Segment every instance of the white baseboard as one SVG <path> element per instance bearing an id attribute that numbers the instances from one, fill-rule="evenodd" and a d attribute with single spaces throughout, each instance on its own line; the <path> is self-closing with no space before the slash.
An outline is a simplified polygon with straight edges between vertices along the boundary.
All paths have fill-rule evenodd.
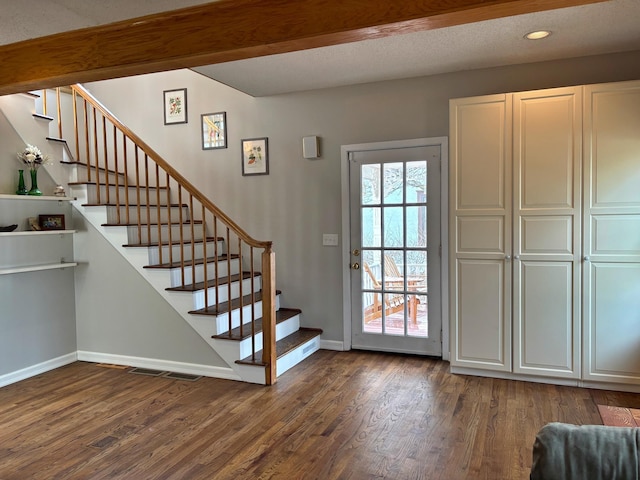
<path id="1" fill-rule="evenodd" d="M 344 342 L 340 341 L 321 340 L 320 343 L 320 349 L 339 351 L 344 351 Z"/>
<path id="2" fill-rule="evenodd" d="M 77 351 L 77 360 L 98 363 L 103 363 L 128 366 L 195 375 L 234 380 L 242 380 L 231 368 L 219 367 L 204 365 L 179 362 L 157 359 L 129 356 L 109 354 L 96 352 Z"/>
<path id="3" fill-rule="evenodd" d="M 2 387 L 55 369 L 74 362 L 77 360 L 77 352 L 73 352 L 68 354 L 67 354 L 20 370 L 6 374 L 0 376 L 0 387 Z"/>

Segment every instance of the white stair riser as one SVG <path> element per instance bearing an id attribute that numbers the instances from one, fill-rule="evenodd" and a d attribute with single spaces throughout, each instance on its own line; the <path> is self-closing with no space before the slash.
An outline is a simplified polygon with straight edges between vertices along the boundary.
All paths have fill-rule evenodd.
<path id="1" fill-rule="evenodd" d="M 170 270 L 170 279 L 171 287 L 176 287 L 183 284 L 181 270 L 180 268 L 174 268 Z M 219 278 L 228 276 L 229 266 L 228 262 L 224 259 L 218 262 L 218 276 Z M 204 281 L 204 264 L 195 265 L 195 283 Z M 238 274 L 240 270 L 240 260 L 236 258 L 230 260 L 231 269 L 230 270 L 232 275 Z M 194 267 L 185 265 L 184 272 L 185 283 L 194 283 L 192 277 L 192 271 Z M 214 279 L 216 275 L 216 270 L 215 265 L 212 261 L 207 264 L 207 276 L 209 280 Z"/>
<path id="2" fill-rule="evenodd" d="M 95 168 L 91 169 L 90 179 L 87 167 L 80 165 L 74 164 L 69 167 L 69 182 L 84 182 L 115 183 L 117 175 L 120 184 L 124 184 L 124 176 L 110 172 L 100 171 L 96 172 Z"/>
<path id="3" fill-rule="evenodd" d="M 276 342 L 298 330 L 300 326 L 300 315 L 296 315 L 276 325 Z M 252 354 L 252 343 L 250 337 L 239 342 L 239 358 L 242 359 Z M 255 350 L 258 351 L 263 348 L 263 333 L 261 332 L 255 335 Z"/>
<path id="4" fill-rule="evenodd" d="M 229 288 L 227 284 L 218 286 L 218 295 L 216 295 L 216 290 L 215 286 L 208 288 L 208 295 L 207 302 L 209 306 L 215 305 L 217 296 L 219 302 L 226 302 L 229 298 Z M 260 291 L 261 285 L 260 277 L 254 277 L 253 283 L 251 279 L 245 279 L 242 281 L 243 295 L 249 295 L 253 284 L 253 291 L 256 292 Z M 200 290 L 193 293 L 194 309 L 201 309 L 205 307 L 205 295 L 204 290 Z M 237 282 L 231 282 L 231 298 L 236 300 L 240 295 L 240 282 L 236 281 Z"/>
<path id="5" fill-rule="evenodd" d="M 159 208 L 155 206 L 140 206 L 138 212 L 138 207 L 132 206 L 128 207 L 129 215 L 127 218 L 127 208 L 123 206 L 118 207 L 112 206 L 107 206 L 107 219 L 108 223 L 118 223 L 118 218 L 117 213 L 119 207 L 120 213 L 120 221 L 124 223 L 128 217 L 130 223 L 157 223 L 159 218 L 161 223 L 168 223 L 169 219 L 169 210 L 171 210 L 170 216 L 172 222 L 186 221 L 190 220 L 188 207 L 182 206 L 182 220 L 180 217 L 180 207 L 175 206 L 170 208 L 162 206 Z"/>
<path id="6" fill-rule="evenodd" d="M 297 347 L 289 352 L 285 355 L 277 359 L 276 370 L 278 377 L 294 366 L 298 364 L 311 355 L 320 349 L 320 335 L 311 339 L 307 342 Z"/>
<path id="7" fill-rule="evenodd" d="M 183 251 L 183 256 L 185 261 L 195 259 L 200 259 L 204 257 L 204 252 L 203 243 L 197 243 L 193 245 L 195 255 L 192 256 L 192 245 L 188 243 L 186 244 L 179 244 L 170 246 L 166 245 L 161 247 L 148 247 L 149 265 L 156 265 L 162 263 L 170 262 L 169 250 L 172 249 L 172 261 L 179 261 L 181 250 Z M 206 242 L 207 256 L 212 256 L 215 250 L 214 241 Z M 224 253 L 224 240 L 218 240 L 218 252 Z M 162 261 L 160 261 L 160 250 L 162 253 Z"/>
<path id="8" fill-rule="evenodd" d="M 164 243 L 169 241 L 169 225 L 165 224 L 160 224 L 160 233 L 158 233 L 158 224 L 153 225 L 143 224 L 141 226 L 131 225 L 127 227 L 127 233 L 130 244 L 143 243 L 152 243 L 157 242 L 160 237 Z M 180 235 L 182 230 L 182 237 L 184 241 L 188 241 L 192 239 L 201 240 L 204 236 L 202 229 L 202 225 L 198 224 L 193 226 L 193 236 L 190 224 L 173 224 L 170 229 L 171 231 L 171 240 L 174 242 L 180 239 Z M 121 218 L 121 223 L 125 220 Z"/>
<path id="9" fill-rule="evenodd" d="M 147 191 L 143 186 L 138 190 L 132 186 L 125 188 L 123 178 L 118 179 L 119 186 L 111 185 L 108 186 L 104 185 L 88 185 L 87 192 L 88 203 L 98 203 L 98 189 L 100 192 L 100 201 L 104 203 L 118 203 L 122 205 L 127 203 L 130 205 L 134 205 L 138 203 L 138 198 L 140 198 L 140 203 L 147 203 Z M 158 203 L 157 198 L 158 194 L 160 198 L 160 204 L 168 204 L 168 193 L 167 189 L 161 189 L 157 193 L 155 189 L 149 189 L 148 193 L 149 195 L 150 203 Z M 107 190 L 109 200 L 107 201 Z"/>
<path id="10" fill-rule="evenodd" d="M 219 335 L 228 331 L 230 326 L 228 324 L 229 312 L 216 316 L 216 330 L 215 334 Z M 243 308 L 243 324 L 247 324 L 251 321 L 252 309 L 252 305 L 245 305 Z M 231 312 L 232 322 L 231 329 L 239 327 L 240 323 L 240 309 L 236 309 Z M 262 307 L 262 301 L 255 302 L 255 318 L 260 318 L 263 316 Z M 280 296 L 276 295 L 276 310 L 280 309 Z"/>

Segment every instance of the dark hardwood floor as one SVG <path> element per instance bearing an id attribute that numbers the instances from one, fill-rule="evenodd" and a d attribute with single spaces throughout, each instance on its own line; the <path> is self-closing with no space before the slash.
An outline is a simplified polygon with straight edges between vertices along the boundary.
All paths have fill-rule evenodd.
<path id="1" fill-rule="evenodd" d="M 601 424 L 596 403 L 640 408 L 640 395 L 448 374 L 448 363 L 426 358 L 376 353 L 320 351 L 281 377 L 274 387 L 255 386 L 232 381 L 204 378 L 194 382 L 130 374 L 120 370 L 79 362 L 0 389 L 0 480 L 77 479 L 235 479 L 447 479 L 528 479 L 534 437 L 539 428 L 552 420 L 580 424 Z"/>

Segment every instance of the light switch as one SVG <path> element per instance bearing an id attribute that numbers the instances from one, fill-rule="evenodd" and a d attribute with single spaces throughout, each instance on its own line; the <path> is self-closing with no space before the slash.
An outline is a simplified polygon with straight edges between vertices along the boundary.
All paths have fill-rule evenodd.
<path id="1" fill-rule="evenodd" d="M 338 246 L 339 238 L 338 234 L 323 234 L 323 246 Z"/>

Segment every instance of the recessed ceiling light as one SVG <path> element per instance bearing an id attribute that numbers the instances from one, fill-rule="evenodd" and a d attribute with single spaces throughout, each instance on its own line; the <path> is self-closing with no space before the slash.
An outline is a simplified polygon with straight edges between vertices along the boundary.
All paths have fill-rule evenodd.
<path id="1" fill-rule="evenodd" d="M 535 31 L 528 33 L 523 37 L 530 40 L 537 40 L 545 38 L 552 34 L 550 33 L 552 32 L 545 30 L 541 30 L 539 31 Z"/>

